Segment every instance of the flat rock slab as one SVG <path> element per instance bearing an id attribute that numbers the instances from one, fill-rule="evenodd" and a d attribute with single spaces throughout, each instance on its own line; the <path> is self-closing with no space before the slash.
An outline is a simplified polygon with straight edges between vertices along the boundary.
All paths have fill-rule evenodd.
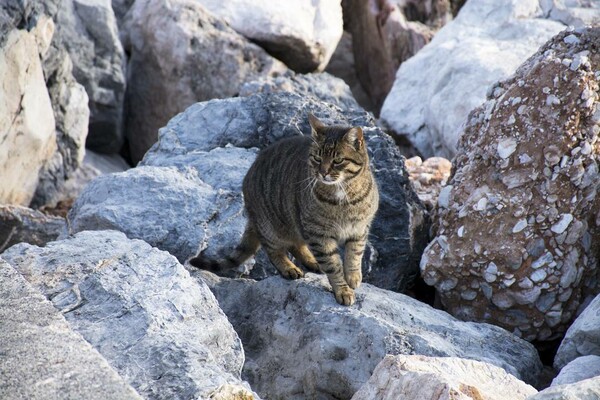
<path id="1" fill-rule="evenodd" d="M 133 388 L 126 383 L 99 353 L 79 334 L 73 331 L 65 319 L 39 291 L 35 289 L 16 271 L 4 260 L 0 259 L 0 397 L 4 400 L 38 399 L 42 400 L 55 399 L 86 399 L 95 400 L 118 399 L 142 399 Z"/>
<path id="2" fill-rule="evenodd" d="M 40 290 L 65 317 L 73 329 L 80 334 L 105 357 L 112 367 L 146 399 L 175 399 L 206 398 L 226 385 L 234 385 L 251 397 L 250 388 L 239 379 L 244 358 L 241 342 L 206 285 L 193 279 L 174 257 L 139 240 L 128 240 L 123 233 L 112 231 L 87 231 L 67 239 L 50 243 L 44 248 L 23 244 L 14 246 L 1 256 L 18 271 L 24 275 L 31 285 Z"/>
<path id="3" fill-rule="evenodd" d="M 600 356 L 594 355 L 588 355 L 586 356 L 579 357 L 570 362 L 562 368 L 557 376 L 553 380 L 551 386 L 563 385 L 568 384 L 572 384 L 580 381 L 598 376 L 600 376 Z"/>
<path id="4" fill-rule="evenodd" d="M 528 397 L 537 393 L 535 388 L 521 381 L 497 367 L 484 362 L 463 359 L 455 357 L 429 357 L 414 355 L 387 356 L 380 362 L 369 381 L 353 396 L 351 400 L 434 400 L 475 400 L 479 399 L 492 400 L 524 400 Z"/>
<path id="5" fill-rule="evenodd" d="M 527 400 L 596 400 L 600 398 L 600 377 L 595 377 L 571 384 L 552 386 L 539 392 L 539 393 L 528 398 Z"/>
<path id="6" fill-rule="evenodd" d="M 247 359 L 243 375 L 262 396 L 272 399 L 304 399 L 308 398 L 331 399 L 349 398 L 368 380 L 378 363 L 388 354 L 415 354 L 431 356 L 451 356 L 479 360 L 498 366 L 526 382 L 534 384 L 541 369 L 541 363 L 533 346 L 502 329 L 491 325 L 458 321 L 450 315 L 404 295 L 364 284 L 356 291 L 357 301 L 353 307 L 338 306 L 330 292 L 330 287 L 324 275 L 307 274 L 305 278 L 289 282 L 279 277 L 272 277 L 261 281 L 220 278 L 208 272 L 195 270 L 191 274 L 200 277 L 208 283 L 243 342 Z"/>

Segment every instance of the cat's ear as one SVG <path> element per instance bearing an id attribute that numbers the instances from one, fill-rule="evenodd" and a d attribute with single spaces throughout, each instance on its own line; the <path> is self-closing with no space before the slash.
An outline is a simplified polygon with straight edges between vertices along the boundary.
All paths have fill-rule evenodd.
<path id="1" fill-rule="evenodd" d="M 358 127 L 355 127 L 351 128 L 345 133 L 344 138 L 346 140 L 358 150 L 362 149 L 364 146 L 364 137 L 363 133 L 362 128 Z"/>
<path id="2" fill-rule="evenodd" d="M 318 118 L 311 113 L 308 114 L 309 123 L 311 127 L 311 132 L 312 136 L 316 139 L 318 139 L 318 138 L 325 126 Z"/>

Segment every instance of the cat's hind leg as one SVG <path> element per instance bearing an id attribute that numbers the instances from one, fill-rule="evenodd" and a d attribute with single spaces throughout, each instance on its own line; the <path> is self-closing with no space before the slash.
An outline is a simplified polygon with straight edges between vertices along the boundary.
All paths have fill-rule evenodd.
<path id="1" fill-rule="evenodd" d="M 292 263 L 288 257 L 286 249 L 275 249 L 264 246 L 266 252 L 270 260 L 285 279 L 297 279 L 305 276 L 302 270 Z"/>
<path id="2" fill-rule="evenodd" d="M 310 271 L 315 272 L 321 272 L 318 264 L 314 256 L 310 251 L 308 247 L 305 243 L 301 243 L 291 247 L 290 251 L 293 256 L 302 263 L 302 265 Z"/>

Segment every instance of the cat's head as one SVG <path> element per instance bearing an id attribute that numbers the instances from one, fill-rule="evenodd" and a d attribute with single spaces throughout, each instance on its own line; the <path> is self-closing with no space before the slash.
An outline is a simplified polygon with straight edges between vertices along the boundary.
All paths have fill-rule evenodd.
<path id="1" fill-rule="evenodd" d="M 332 185 L 351 180 L 359 176 L 368 165 L 368 157 L 362 129 L 357 127 L 327 126 L 310 113 L 308 117 L 311 128 L 313 141 L 309 155 L 309 165 L 314 176 L 322 183 Z"/>

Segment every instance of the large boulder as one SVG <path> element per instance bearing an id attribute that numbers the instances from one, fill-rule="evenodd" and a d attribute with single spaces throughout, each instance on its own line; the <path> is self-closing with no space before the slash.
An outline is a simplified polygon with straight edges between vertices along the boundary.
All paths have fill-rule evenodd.
<path id="1" fill-rule="evenodd" d="M 232 249 L 239 241 L 245 225 L 241 192 L 241 182 L 257 153 L 256 147 L 263 148 L 281 138 L 310 132 L 306 114 L 313 112 L 325 122 L 364 127 L 373 168 L 380 190 L 380 207 L 372 227 L 369 251 L 363 262 L 363 279 L 378 286 L 401 291 L 411 285 L 418 273 L 418 263 L 427 238 L 428 222 L 426 211 L 411 188 L 401 155 L 390 137 L 376 127 L 368 114 L 358 109 L 344 110 L 318 100 L 310 94 L 282 92 L 197 103 L 173 119 L 160 132 L 160 138 L 141 163 L 145 167 L 175 167 L 184 175 L 195 174 L 203 183 L 190 183 L 190 192 L 160 182 L 149 173 L 143 182 L 134 177 L 143 173 L 133 171 L 124 176 L 93 182 L 76 202 L 70 214 L 72 232 L 110 227 L 125 232 L 129 237 L 142 239 L 177 256 L 181 262 L 205 248 L 209 255 Z M 260 262 L 253 268 L 252 277 L 261 278 L 278 273 L 268 262 Z"/>
<path id="2" fill-rule="evenodd" d="M 18 13 L 2 7 L 0 14 L 0 85 L 2 92 L 0 99 L 0 125 L 2 129 L 0 136 L 0 173 L 2 180 L 0 187 L 0 203 L 15 204 L 27 206 L 32 199 L 39 179 L 39 171 L 52 157 L 56 150 L 55 120 L 50 99 L 44 78 L 40 56 L 47 52 L 54 32 L 54 22 L 48 18 L 40 18 L 30 31 L 15 28 L 20 21 Z"/>
<path id="3" fill-rule="evenodd" d="M 206 285 L 201 281 L 195 281 L 174 257 L 139 240 L 128 240 L 123 233 L 112 231 L 81 232 L 67 239 L 50 243 L 43 248 L 25 244 L 16 245 L 7 250 L 1 257 L 27 278 L 30 284 L 42 292 L 65 317 L 73 329 L 78 332 L 144 397 L 153 399 L 180 398 L 207 398 L 229 385 L 234 385 L 248 396 L 253 395 L 248 386 L 239 379 L 244 358 L 241 342 Z"/>
<path id="4" fill-rule="evenodd" d="M 597 293 L 597 244 L 598 240 L 596 191 L 600 183 L 597 142 L 600 137 L 600 106 L 598 90 L 600 82 L 600 27 L 558 34 L 520 67 L 513 77 L 493 87 L 486 103 L 471 113 L 454 162 L 454 174 L 439 196 L 439 234 L 426 250 L 421 262 L 422 275 L 427 283 L 436 287 L 447 310 L 460 319 L 482 321 L 497 324 L 529 340 L 548 340 L 562 336 L 580 305 L 586 303 L 585 297 Z"/>
<path id="5" fill-rule="evenodd" d="M 464 6 L 454 21 L 450 22 L 437 33 L 431 42 L 413 57 L 402 64 L 396 74 L 394 85 L 382 108 L 381 117 L 397 134 L 406 135 L 425 157 L 438 156 L 451 158 L 455 155 L 459 138 L 470 111 L 479 106 L 485 101 L 487 88 L 498 80 L 507 78 L 544 43 L 567 26 L 548 18 L 539 5 L 549 1 L 535 0 L 470 0 Z"/>
<path id="6" fill-rule="evenodd" d="M 353 396 L 351 400 L 421 400 L 425 399 L 446 400 L 471 400 L 475 399 L 496 400 L 524 400 L 538 392 L 535 388 L 524 383 L 500 368 L 484 362 L 463 359 L 455 357 L 428 357 L 416 355 L 387 356 L 379 363 L 368 382 Z"/>
<path id="7" fill-rule="evenodd" d="M 132 161 L 136 164 L 157 139 L 158 129 L 166 124 L 169 119 L 197 101 L 234 96 L 238 94 L 242 83 L 261 77 L 285 71 L 285 66 L 267 54 L 263 49 L 251 43 L 232 29 L 223 21 L 213 16 L 195 0 L 137 0 L 129 11 L 123 28 L 125 46 L 131 55 L 129 59 L 126 100 L 126 130 Z"/>
<path id="8" fill-rule="evenodd" d="M 551 386 L 571 384 L 594 377 L 600 376 L 600 356 L 594 355 L 585 355 L 577 358 L 570 362 L 560 369 L 559 373 L 552 381 Z"/>
<path id="9" fill-rule="evenodd" d="M 353 51 L 357 77 L 373 104 L 375 113 L 379 114 L 384 101 L 393 85 L 396 71 L 403 62 L 413 56 L 431 40 L 436 29 L 447 22 L 451 17 L 449 0 L 407 0 L 384 1 L 343 0 L 345 28 L 352 36 Z"/>
<path id="10" fill-rule="evenodd" d="M 110 0 L 64 0 L 59 3 L 59 8 L 53 17 L 57 27 L 56 36 L 52 46 L 67 52 L 73 63 L 73 75 L 80 84 L 84 86 L 89 98 L 89 131 L 87 137 L 87 146 L 94 150 L 106 153 L 116 153 L 120 151 L 124 140 L 122 125 L 123 102 L 125 93 L 125 54 L 119 38 L 117 24 Z M 88 126 L 88 121 L 83 118 L 84 123 Z"/>
<path id="11" fill-rule="evenodd" d="M 230 0 L 224 2 L 220 0 L 197 0 L 201 4 L 207 8 L 210 12 L 226 21 L 234 30 L 266 49 L 272 55 L 282 61 L 293 70 L 303 73 L 323 70 L 331 57 L 342 35 L 343 27 L 341 0 L 298 0 L 290 2 L 276 2 L 268 0 Z"/>
<path id="12" fill-rule="evenodd" d="M 555 368 L 560 369 L 566 365 L 582 356 L 586 356 L 591 355 L 600 356 L 600 297 L 597 296 L 574 321 L 567 331 L 561 343 L 554 360 L 554 364 Z"/>
<path id="13" fill-rule="evenodd" d="M 0 319 L 1 323 L 0 338 L 0 351 L 2 358 L 0 365 L 0 398 L 5 400 L 34 399 L 79 399 L 102 400 L 108 399 L 139 400 L 143 399 L 109 365 L 103 357 L 79 334 L 73 331 L 61 313 L 53 307 L 49 301 L 6 262 L 0 258 Z"/>
<path id="14" fill-rule="evenodd" d="M 600 398 L 600 377 L 596 376 L 596 377 L 587 379 L 571 384 L 552 386 L 541 391 L 537 394 L 530 397 L 526 400 L 596 400 Z"/>
<path id="15" fill-rule="evenodd" d="M 404 295 L 377 288 L 366 283 L 356 290 L 357 302 L 352 308 L 338 305 L 331 293 L 325 276 L 308 273 L 303 280 L 288 281 L 280 277 L 272 277 L 261 281 L 221 278 L 208 272 L 196 270 L 191 272 L 208 283 L 243 342 L 246 355 L 244 374 L 255 390 L 266 398 L 285 399 L 303 399 L 308 398 L 331 399 L 349 398 L 368 380 L 378 363 L 388 354 L 422 355 L 439 357 L 450 356 L 484 361 L 502 368 L 509 373 L 529 383 L 534 383 L 541 369 L 541 363 L 533 346 L 500 328 L 490 325 L 458 321 L 446 313 Z"/>

